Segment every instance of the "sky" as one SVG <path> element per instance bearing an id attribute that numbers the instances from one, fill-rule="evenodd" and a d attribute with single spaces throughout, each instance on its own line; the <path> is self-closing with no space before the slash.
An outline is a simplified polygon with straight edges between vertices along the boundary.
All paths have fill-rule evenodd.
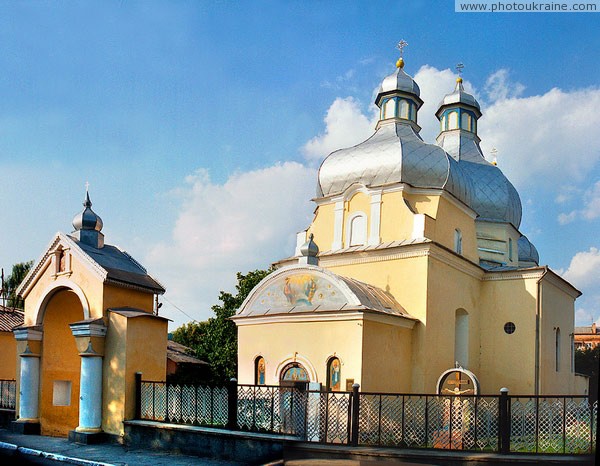
<path id="1" fill-rule="evenodd" d="M 0 1 L 0 203 L 3 221 L 0 230 L 0 264 L 7 274 L 14 263 L 39 258 L 56 232 L 72 232 L 71 219 L 81 210 L 87 181 L 95 212 L 102 216 L 106 242 L 127 250 L 167 288 L 160 314 L 172 319 L 171 330 L 187 321 L 208 319 L 221 290 L 234 291 L 237 273 L 262 268 L 294 252 L 295 234 L 311 223 L 318 165 L 330 151 L 361 142 L 373 132 L 376 121 L 374 95 L 382 79 L 395 70 L 398 40 L 406 39 L 405 70 L 419 83 L 424 104 L 418 115 L 422 138 L 434 143 L 438 128 L 434 113 L 443 95 L 454 90 L 455 64 L 463 62 L 465 87 L 477 97 L 483 110 L 478 129 L 486 157 L 496 148 L 498 165 L 520 192 L 523 208 L 521 231 L 536 245 L 542 261 L 585 293 L 576 302 L 576 325 L 587 325 L 600 318 L 600 53 L 598 13 L 455 13 L 452 1 L 143 1 Z"/>

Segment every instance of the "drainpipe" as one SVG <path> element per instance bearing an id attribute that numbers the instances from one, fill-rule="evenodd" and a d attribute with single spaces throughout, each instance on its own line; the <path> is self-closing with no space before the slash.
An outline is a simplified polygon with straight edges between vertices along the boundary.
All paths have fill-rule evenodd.
<path id="1" fill-rule="evenodd" d="M 536 306 L 535 338 L 535 369 L 534 392 L 535 395 L 539 395 L 540 387 L 540 325 L 541 303 L 541 283 L 545 276 L 549 272 L 547 266 L 544 266 L 544 271 L 541 276 L 536 283 L 537 287 Z"/>

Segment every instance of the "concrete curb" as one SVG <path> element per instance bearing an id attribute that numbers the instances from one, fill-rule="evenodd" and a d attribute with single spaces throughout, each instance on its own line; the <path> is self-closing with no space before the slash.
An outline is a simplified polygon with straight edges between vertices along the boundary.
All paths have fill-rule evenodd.
<path id="1" fill-rule="evenodd" d="M 0 450 L 8 450 L 14 453 L 26 455 L 42 457 L 50 460 L 82 466 L 117 466 L 110 463 L 99 462 L 77 458 L 69 457 L 63 455 L 22 447 L 12 444 L 0 441 Z"/>

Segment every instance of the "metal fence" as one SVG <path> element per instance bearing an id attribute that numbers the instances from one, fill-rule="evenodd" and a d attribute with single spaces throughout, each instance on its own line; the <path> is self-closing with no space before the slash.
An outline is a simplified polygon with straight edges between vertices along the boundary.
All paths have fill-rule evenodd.
<path id="1" fill-rule="evenodd" d="M 210 426 L 230 429 L 291 435 L 302 441 L 349 445 L 501 452 L 572 454 L 587 454 L 592 452 L 595 444 L 597 419 L 597 401 L 591 406 L 586 396 L 511 396 L 507 394 L 483 396 L 456 396 L 419 394 L 360 393 L 357 387 L 351 392 L 333 392 L 304 390 L 289 387 L 242 385 L 233 382 L 224 388 L 161 383 L 138 380 L 137 418 L 164 422 Z"/>
<path id="2" fill-rule="evenodd" d="M 9 409 L 14 410 L 16 407 L 16 380 L 0 380 L 0 409 Z"/>

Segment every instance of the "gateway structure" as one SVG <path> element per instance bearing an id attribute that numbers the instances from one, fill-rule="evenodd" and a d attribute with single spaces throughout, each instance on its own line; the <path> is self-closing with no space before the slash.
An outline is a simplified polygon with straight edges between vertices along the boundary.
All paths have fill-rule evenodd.
<path id="1" fill-rule="evenodd" d="M 300 234 L 296 255 L 276 263 L 278 269 L 263 280 L 250 294 L 237 313 L 239 382 L 246 384 L 304 384 L 334 390 L 345 390 L 359 382 L 363 391 L 398 392 L 443 392 L 497 394 L 502 386 L 518 394 L 566 394 L 586 392 L 587 380 L 574 374 L 573 345 L 574 302 L 581 292 L 546 266 L 540 266 L 537 249 L 519 230 L 522 212 L 519 194 L 500 169 L 483 157 L 477 132 L 481 109 L 476 99 L 465 91 L 460 76 L 453 91 L 444 97 L 436 113 L 441 128 L 435 145 L 422 141 L 417 116 L 422 103 L 418 84 L 405 72 L 402 57 L 395 72 L 383 79 L 375 101 L 381 113 L 373 135 L 356 146 L 335 151 L 325 158 L 318 173 L 315 216 L 309 228 Z"/>
<path id="2" fill-rule="evenodd" d="M 17 344 L 17 420 L 12 424 L 20 432 L 69 437 L 80 442 L 91 442 L 107 434 L 119 437 L 123 434 L 123 420 L 133 418 L 135 406 L 135 373 L 141 371 L 149 380 L 164 380 L 166 371 L 167 319 L 154 315 L 153 308 L 156 296 L 166 291 L 133 257 L 117 247 L 104 243 L 102 219 L 92 210 L 91 198 L 86 194 L 83 211 L 73 219 L 74 230 L 71 234 L 57 233 L 17 290 L 25 301 L 24 325 L 13 329 Z"/>

